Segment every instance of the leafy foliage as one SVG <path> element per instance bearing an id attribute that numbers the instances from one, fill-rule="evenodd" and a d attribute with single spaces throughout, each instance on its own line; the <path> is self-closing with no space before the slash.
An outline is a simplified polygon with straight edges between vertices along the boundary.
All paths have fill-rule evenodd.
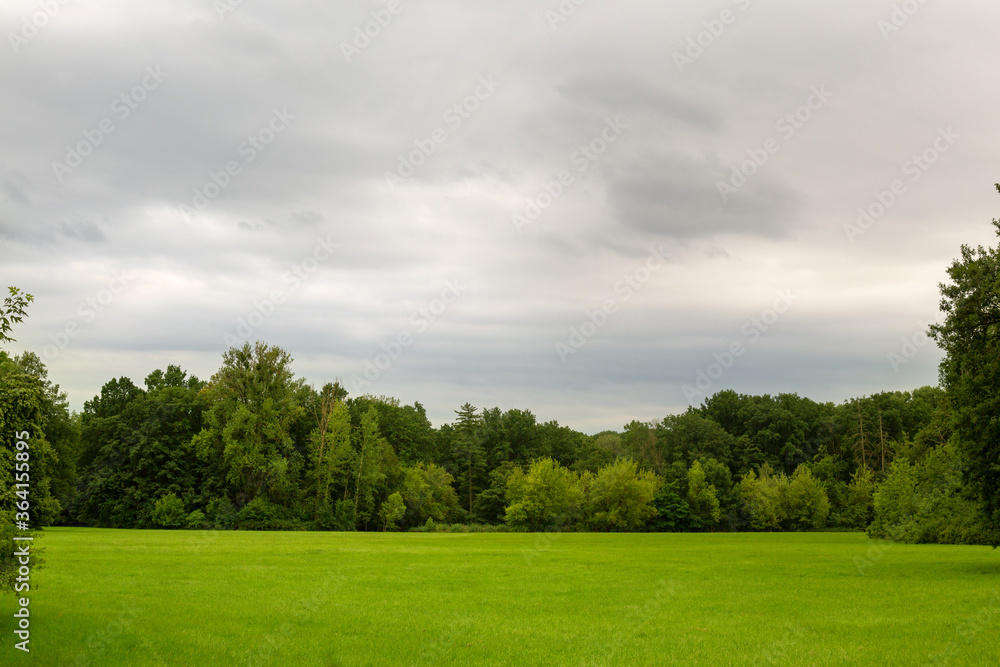
<path id="1" fill-rule="evenodd" d="M 941 309 L 945 314 L 945 322 L 931 327 L 930 332 L 946 355 L 940 365 L 940 378 L 956 416 L 956 436 L 965 464 L 965 475 L 979 495 L 988 529 L 990 543 L 995 547 L 1000 545 L 1000 248 L 972 248 L 963 244 L 960 260 L 956 260 L 948 270 L 951 283 L 941 284 Z M 993 224 L 1000 237 L 1000 220 L 994 220 Z"/>

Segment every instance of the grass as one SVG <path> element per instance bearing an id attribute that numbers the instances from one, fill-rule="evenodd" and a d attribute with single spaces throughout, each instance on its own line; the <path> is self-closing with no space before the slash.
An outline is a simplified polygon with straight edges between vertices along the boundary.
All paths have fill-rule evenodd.
<path id="1" fill-rule="evenodd" d="M 31 656 L 12 649 L 13 597 L 0 598 L 4 629 L 0 664 L 79 665 L 438 665 L 846 665 L 1000 664 L 1000 553 L 984 547 L 878 545 L 859 534 L 559 534 L 286 533 L 142 531 L 54 528 L 43 537 L 48 567 L 33 574 Z"/>

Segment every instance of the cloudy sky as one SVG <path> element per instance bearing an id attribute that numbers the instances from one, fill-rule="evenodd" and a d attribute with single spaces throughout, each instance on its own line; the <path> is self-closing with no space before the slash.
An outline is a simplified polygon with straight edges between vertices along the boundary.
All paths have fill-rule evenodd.
<path id="1" fill-rule="evenodd" d="M 233 342 L 261 339 L 291 351 L 296 373 L 317 385 L 340 378 L 351 391 L 422 402 L 438 426 L 461 404 L 529 408 L 539 417 L 590 432 L 678 412 L 723 387 L 749 393 L 793 392 L 824 401 L 936 383 L 939 352 L 920 335 L 938 316 L 938 285 L 962 243 L 994 244 L 1000 135 L 997 127 L 1000 6 L 992 1 L 905 3 L 865 0 L 826 3 L 750 0 L 663 3 L 650 0 L 420 0 L 330 3 L 308 0 L 178 0 L 167 3 L 83 0 L 8 0 L 0 5 L 2 100 L 0 114 L 0 283 L 25 289 L 37 297 L 12 349 L 39 352 L 77 410 L 110 379 L 125 374 L 140 384 L 148 372 L 174 362 L 207 379 Z"/>

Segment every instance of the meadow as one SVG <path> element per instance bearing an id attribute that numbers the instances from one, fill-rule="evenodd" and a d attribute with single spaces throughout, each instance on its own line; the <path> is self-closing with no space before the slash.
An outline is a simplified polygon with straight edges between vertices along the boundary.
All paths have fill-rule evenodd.
<path id="1" fill-rule="evenodd" d="M 0 600 L 6 639 L 0 663 L 55 665 L 674 665 L 979 665 L 1000 663 L 1000 553 L 985 547 L 879 544 L 858 533 L 727 534 L 522 534 L 164 531 L 49 528 L 38 544 L 45 547 L 46 567 L 33 575 L 31 655 L 14 650 L 10 630 L 15 602 L 9 594 Z"/>

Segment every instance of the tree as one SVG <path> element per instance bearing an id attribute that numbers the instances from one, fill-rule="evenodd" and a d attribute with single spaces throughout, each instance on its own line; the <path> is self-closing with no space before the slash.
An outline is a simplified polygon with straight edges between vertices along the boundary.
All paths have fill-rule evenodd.
<path id="1" fill-rule="evenodd" d="M 188 516 L 185 510 L 183 501 L 173 493 L 169 493 L 154 502 L 151 514 L 154 525 L 165 528 L 179 528 L 185 525 Z"/>
<path id="2" fill-rule="evenodd" d="M 891 464 L 888 476 L 878 487 L 874 495 L 875 517 L 868 529 L 870 537 L 887 538 L 906 543 L 935 543 L 978 544 L 987 542 L 987 535 L 983 532 L 982 513 L 970 489 L 962 484 L 961 456 L 955 443 L 948 443 L 934 448 L 922 459 L 913 464 L 904 458 L 898 458 Z"/>
<path id="3" fill-rule="evenodd" d="M 47 442 L 51 445 L 53 456 L 50 464 L 51 469 L 44 472 L 51 479 L 51 493 L 63 509 L 69 509 L 76 495 L 77 471 L 77 462 L 80 444 L 80 425 L 78 417 L 70 411 L 67 393 L 61 391 L 59 386 L 48 379 L 48 371 L 38 356 L 32 352 L 26 352 L 13 359 L 25 373 L 36 378 L 40 381 L 44 393 L 41 406 L 41 427 Z M 33 474 L 39 474 L 42 470 L 33 470 Z"/>
<path id="4" fill-rule="evenodd" d="M 479 428 L 481 421 L 476 412 L 477 408 L 466 402 L 460 409 L 455 411 L 458 421 L 455 427 L 454 455 L 457 463 L 461 463 L 462 469 L 465 477 L 463 486 L 467 487 L 468 499 L 468 510 L 471 515 L 473 511 L 473 493 L 474 467 L 478 469 L 481 463 L 482 449 L 480 439 Z"/>
<path id="5" fill-rule="evenodd" d="M 988 529 L 990 543 L 996 548 L 1000 543 L 1000 248 L 971 248 L 965 244 L 961 248 L 961 259 L 954 262 L 947 271 L 952 282 L 939 285 L 942 297 L 940 307 L 945 316 L 945 322 L 930 327 L 930 334 L 945 352 L 940 368 L 940 379 L 956 412 L 958 440 L 966 467 L 966 478 L 979 495 Z M 1000 220 L 994 220 L 993 224 L 1000 237 Z M 1000 183 L 995 186 L 1000 193 Z"/>
<path id="6" fill-rule="evenodd" d="M 0 307 L 0 343 L 17 341 L 9 335 L 12 330 L 12 325 L 21 323 L 26 315 L 27 305 L 34 301 L 34 295 L 23 293 L 16 287 L 8 287 L 9 293 Z"/>
<path id="7" fill-rule="evenodd" d="M 238 501 L 244 504 L 261 495 L 267 495 L 274 501 L 284 500 L 290 489 L 289 462 L 294 443 L 290 433 L 292 425 L 305 411 L 296 400 L 295 385 L 290 367 L 292 358 L 285 350 L 258 342 L 253 346 L 246 344 L 241 348 L 232 348 L 223 354 L 223 366 L 212 378 L 205 390 L 209 407 L 206 416 L 207 425 L 196 438 L 196 445 L 201 458 L 220 466 L 225 472 L 227 481 L 234 487 Z"/>
<path id="8" fill-rule="evenodd" d="M 199 461 L 191 439 L 202 430 L 205 405 L 199 395 L 200 381 L 189 377 L 178 366 L 170 366 L 166 373 L 155 371 L 147 378 L 148 393 L 139 389 L 126 377 L 106 383 L 100 395 L 85 404 L 82 432 L 83 453 L 80 465 L 80 494 L 72 509 L 76 520 L 87 525 L 124 528 L 154 526 L 151 500 L 173 493 L 187 505 L 204 505 L 211 498 L 204 495 L 211 470 Z M 158 383 L 149 378 L 171 376 L 171 381 Z"/>
<path id="9" fill-rule="evenodd" d="M 714 527 L 719 521 L 721 517 L 721 510 L 716 488 L 706 481 L 705 473 L 700 463 L 696 460 L 688 471 L 688 486 L 687 501 L 690 511 L 691 527 L 697 529 L 708 529 Z"/>
<path id="10" fill-rule="evenodd" d="M 587 494 L 587 507 L 590 525 L 598 530 L 617 531 L 630 531 L 641 530 L 656 513 L 653 503 L 662 480 L 650 471 L 639 472 L 636 462 L 626 459 L 620 459 L 613 464 L 601 469 L 588 485 Z"/>
<path id="11" fill-rule="evenodd" d="M 688 527 L 689 507 L 679 488 L 679 481 L 669 481 L 662 484 L 654 500 L 654 506 L 657 514 L 647 523 L 647 529 L 656 532 L 679 532 L 684 530 Z"/>
<path id="12" fill-rule="evenodd" d="M 315 518 L 319 519 L 321 513 L 330 512 L 330 491 L 332 486 L 339 484 L 347 489 L 349 468 L 352 457 L 350 434 L 351 427 L 349 410 L 344 402 L 338 397 L 334 384 L 327 384 L 323 389 L 315 406 L 318 425 L 310 435 L 310 447 L 312 468 L 311 475 L 316 488 Z"/>
<path id="13" fill-rule="evenodd" d="M 0 351 L 0 451 L 0 587 L 5 591 L 14 591 L 19 567 L 25 564 L 16 557 L 14 537 L 32 537 L 34 533 L 21 527 L 16 528 L 14 521 L 25 520 L 32 527 L 43 527 L 38 511 L 46 509 L 38 504 L 39 500 L 48 499 L 47 479 L 32 473 L 28 490 L 15 487 L 15 474 L 23 475 L 26 467 L 31 466 L 31 473 L 35 472 L 34 463 L 39 456 L 45 456 L 46 445 L 41 427 L 44 392 L 39 380 L 21 370 L 5 352 Z M 31 512 L 15 515 L 15 502 L 31 499 Z M 40 549 L 32 547 L 28 565 L 34 568 L 40 565 Z"/>
<path id="14" fill-rule="evenodd" d="M 763 531 L 780 530 L 785 517 L 781 497 L 783 481 L 781 477 L 775 477 L 770 466 L 765 464 L 761 469 L 759 476 L 752 470 L 745 474 L 738 485 L 739 494 L 744 512 L 752 529 L 756 531 Z"/>
<path id="15" fill-rule="evenodd" d="M 399 492 L 395 492 L 383 503 L 379 513 L 380 517 L 383 521 L 383 531 L 387 530 L 390 525 L 394 526 L 403 518 L 406 508 L 405 502 Z"/>
<path id="16" fill-rule="evenodd" d="M 486 523 L 494 524 L 503 522 L 507 505 L 506 496 L 507 483 L 510 476 L 518 466 L 511 462 L 506 461 L 489 473 L 489 484 L 476 498 L 474 506 L 474 519 Z"/>
<path id="17" fill-rule="evenodd" d="M 509 504 L 505 512 L 505 521 L 512 529 L 533 531 L 569 528 L 579 515 L 584 496 L 579 477 L 550 458 L 535 461 L 526 473 L 517 468 L 508 478 L 507 497 Z"/>
<path id="18" fill-rule="evenodd" d="M 400 492 L 407 507 L 403 523 L 408 526 L 422 525 L 429 519 L 436 521 L 445 521 L 458 505 L 457 494 L 452 486 L 453 478 L 446 470 L 432 463 L 428 464 L 421 463 L 405 469 L 403 482 Z"/>
<path id="19" fill-rule="evenodd" d="M 386 480 L 380 464 L 383 458 L 383 449 L 389 446 L 379 432 L 377 411 L 372 406 L 361 418 L 361 433 L 360 450 L 358 457 L 355 491 L 354 509 L 357 520 L 367 522 L 373 512 L 377 485 Z"/>
<path id="20" fill-rule="evenodd" d="M 786 526 L 790 530 L 797 530 L 820 529 L 824 527 L 830 510 L 830 504 L 822 483 L 814 477 L 808 467 L 803 464 L 798 467 L 789 479 L 782 496 Z"/>

